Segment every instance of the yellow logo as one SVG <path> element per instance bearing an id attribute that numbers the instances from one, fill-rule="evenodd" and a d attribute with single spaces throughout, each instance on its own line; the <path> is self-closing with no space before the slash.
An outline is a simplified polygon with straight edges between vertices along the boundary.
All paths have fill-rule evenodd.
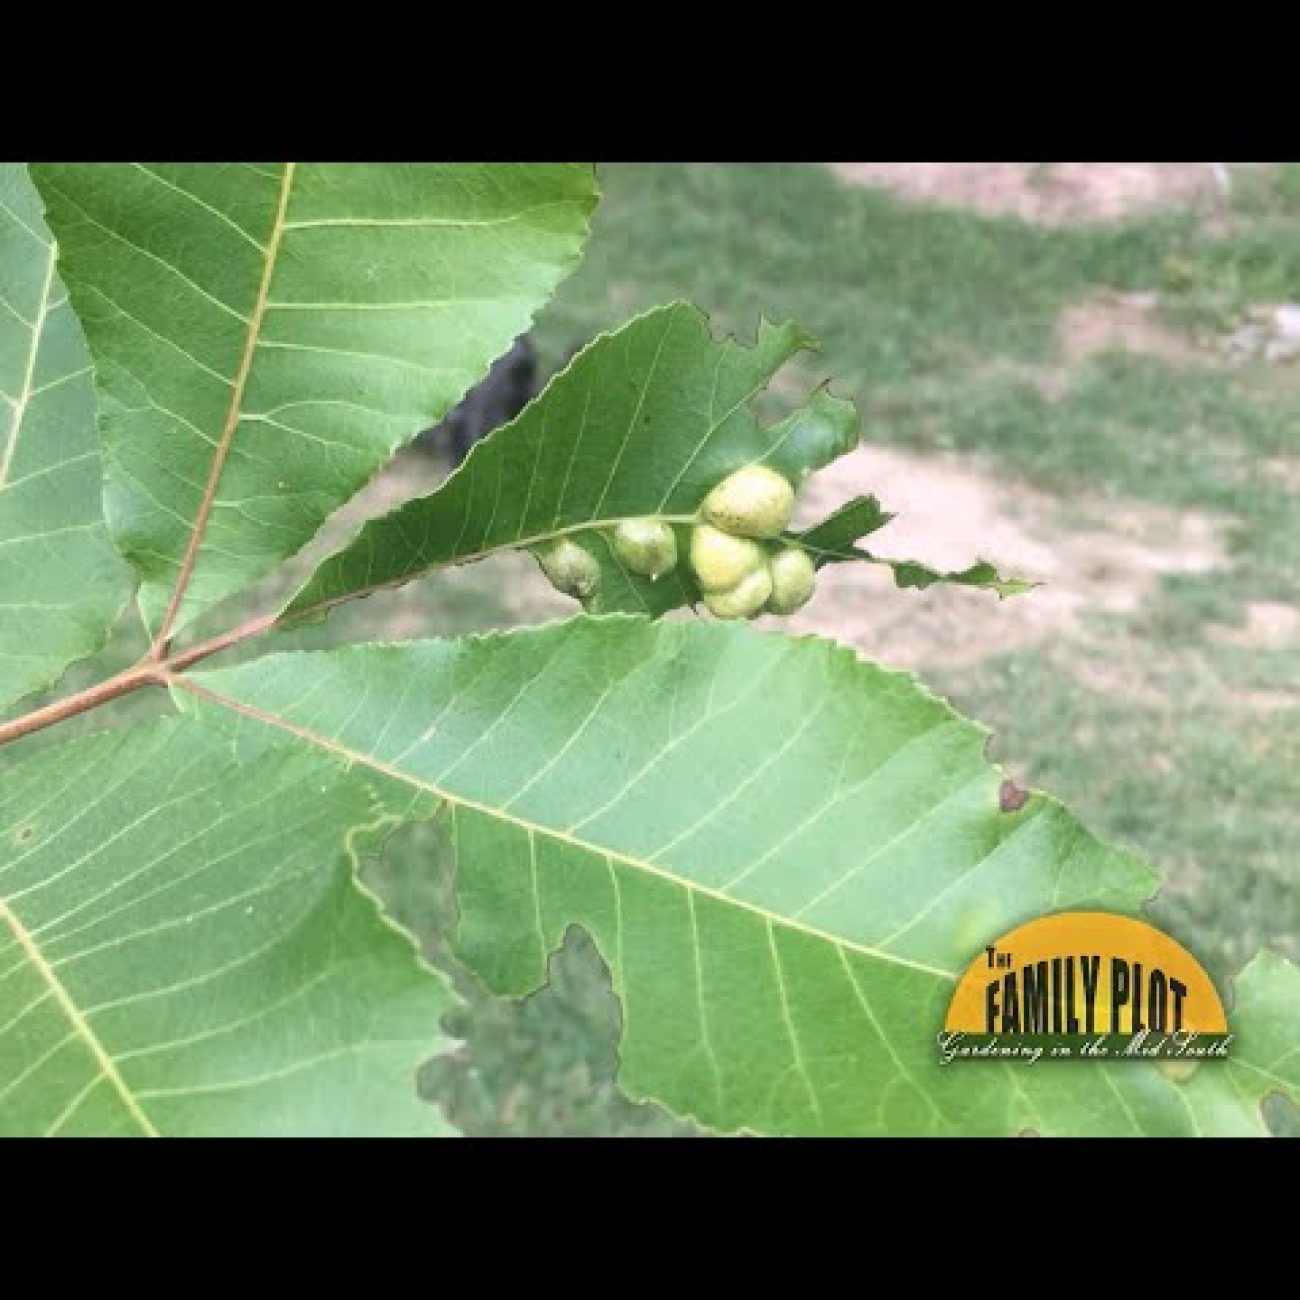
<path id="1" fill-rule="evenodd" d="M 1197 1059 L 1226 1057 L 1232 1039 L 1219 995 L 1199 962 L 1184 947 L 1146 922 L 1103 912 L 1075 911 L 1042 917 L 1010 931 L 977 955 L 957 984 L 938 1043 L 942 1064 L 961 1060 L 1120 1059 Z"/>

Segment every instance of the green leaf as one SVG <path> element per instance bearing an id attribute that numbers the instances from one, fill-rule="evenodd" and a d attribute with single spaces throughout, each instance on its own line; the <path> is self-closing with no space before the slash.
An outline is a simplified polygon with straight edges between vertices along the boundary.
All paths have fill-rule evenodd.
<path id="1" fill-rule="evenodd" d="M 218 735 L 182 719 L 111 731 L 40 751 L 4 773 L 0 791 L 0 1134 L 397 1134 L 447 1131 L 440 1114 L 416 1098 L 415 1068 L 443 1043 L 437 1020 L 451 1002 L 441 979 L 420 966 L 409 941 L 384 922 L 354 884 L 352 867 L 359 840 L 385 822 L 367 791 L 324 755 L 282 748 L 241 767 Z"/>
<path id="2" fill-rule="evenodd" d="M 1002 597 L 1025 593 L 1039 584 L 1019 579 L 1002 577 L 993 565 L 982 560 L 962 571 L 942 572 L 918 562 L 880 558 L 854 544 L 860 539 L 884 526 L 896 516 L 882 510 L 879 501 L 873 496 L 854 498 L 820 524 L 800 534 L 792 534 L 791 538 L 811 553 L 818 568 L 833 563 L 864 561 L 884 565 L 893 569 L 896 585 L 901 588 L 924 588 L 940 583 L 993 589 Z"/>
<path id="3" fill-rule="evenodd" d="M 103 519 L 100 466 L 95 433 L 93 387 L 84 339 L 54 267 L 55 249 L 41 214 L 40 202 L 21 164 L 0 164 L 0 709 L 55 682 L 69 664 L 100 649 L 130 593 L 131 576 L 110 543 Z"/>
<path id="4" fill-rule="evenodd" d="M 1265 951 L 1257 955 L 1236 979 L 1231 1025 L 1238 1042 L 1230 1061 L 1232 1072 L 1239 1076 L 1238 1085 L 1242 1092 L 1252 1096 L 1261 1088 L 1282 1093 L 1300 1105 L 1300 1035 L 1296 1031 L 1295 1021 L 1300 1002 L 1300 969 L 1275 953 Z"/>
<path id="5" fill-rule="evenodd" d="M 414 578 L 434 568 L 477 559 L 504 548 L 536 547 L 561 535 L 574 535 L 601 565 L 600 583 L 585 604 L 588 613 L 629 612 L 656 615 L 700 601 L 701 592 L 685 562 L 657 581 L 631 573 L 614 552 L 610 533 L 619 520 L 653 515 L 667 520 L 677 533 L 679 557 L 688 554 L 690 529 L 704 495 L 723 477 L 747 463 L 768 463 L 796 483 L 858 446 L 858 420 L 851 404 L 818 389 L 803 408 L 771 428 L 759 425 L 748 404 L 788 359 L 814 342 L 795 325 L 761 323 L 755 346 L 713 340 L 705 316 L 689 304 L 679 303 L 651 311 L 589 345 L 518 418 L 478 445 L 458 472 L 434 493 L 364 525 L 350 546 L 323 563 L 285 612 L 299 615 Z M 1030 585 L 1002 579 L 986 565 L 946 576 L 910 562 L 879 561 L 852 544 L 891 519 L 874 498 L 857 498 L 812 529 L 788 536 L 815 549 L 819 563 L 859 560 L 894 564 L 900 586 L 945 581 L 997 588 L 1004 594 Z"/>
<path id="6" fill-rule="evenodd" d="M 287 609 L 297 613 L 411 579 L 435 567 L 477 559 L 503 548 L 532 547 L 563 534 L 577 534 L 602 564 L 602 578 L 587 610 L 659 613 L 700 599 L 698 589 L 684 564 L 658 582 L 629 573 L 615 557 L 605 532 L 623 518 L 656 515 L 678 525 L 680 555 L 686 552 L 687 529 L 705 495 L 722 477 L 747 463 L 764 462 L 795 482 L 857 446 L 857 416 L 850 404 L 819 390 L 802 410 L 773 427 L 760 426 L 748 404 L 787 360 L 812 342 L 796 325 L 761 323 L 755 346 L 713 340 L 706 317 L 690 304 L 678 303 L 650 311 L 589 345 L 516 420 L 476 446 L 459 471 L 434 493 L 366 525 L 346 549 L 324 562 Z"/>
<path id="7" fill-rule="evenodd" d="M 874 495 L 869 497 L 856 497 L 845 503 L 818 525 L 791 536 L 813 555 L 817 567 L 832 563 L 863 558 L 864 553 L 856 549 L 855 543 L 865 536 L 883 527 L 897 516 L 884 510 Z"/>
<path id="8" fill-rule="evenodd" d="M 622 1083 L 633 1096 L 654 1098 L 716 1130 L 790 1134 L 1259 1132 L 1259 1088 L 1205 1064 L 1187 1088 L 1145 1063 L 939 1066 L 935 1043 L 957 975 L 989 939 L 1042 912 L 1083 906 L 1134 912 L 1153 889 L 1155 877 L 1129 854 L 1102 845 L 1058 802 L 1035 795 L 1016 813 L 999 810 L 999 774 L 983 757 L 986 734 L 913 682 L 818 638 L 784 638 L 737 626 L 596 618 L 459 642 L 427 642 L 270 657 L 178 682 L 177 697 L 252 753 L 287 736 L 351 762 L 385 800 L 409 801 L 413 791 L 445 800 L 458 863 L 461 918 L 457 947 L 494 990 L 520 996 L 546 980 L 546 959 L 571 923 L 588 928 L 610 965 L 623 1012 Z M 1274 1041 L 1297 1041 L 1298 1013 L 1279 999 L 1260 1013 Z"/>
<path id="9" fill-rule="evenodd" d="M 967 569 L 956 571 L 939 571 L 918 562 L 886 559 L 872 555 L 870 561 L 893 568 L 896 585 L 900 588 L 925 588 L 939 583 L 995 590 L 1002 597 L 1022 594 L 1040 585 L 1034 582 L 1016 578 L 1004 578 L 993 565 L 985 561 L 978 561 Z"/>
<path id="10" fill-rule="evenodd" d="M 151 628 L 165 623 L 174 592 L 183 589 L 174 627 L 265 573 L 308 541 L 328 514 L 354 494 L 404 441 L 444 414 L 523 329 L 577 258 L 595 198 L 592 168 L 572 165 L 303 164 L 42 165 L 32 169 L 61 246 L 60 265 L 88 338 L 100 393 L 108 523 L 118 546 L 140 572 L 142 609 Z"/>

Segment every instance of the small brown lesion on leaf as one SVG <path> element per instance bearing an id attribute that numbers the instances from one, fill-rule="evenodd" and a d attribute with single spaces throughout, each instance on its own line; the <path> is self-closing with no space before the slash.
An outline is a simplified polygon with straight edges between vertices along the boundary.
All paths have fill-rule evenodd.
<path id="1" fill-rule="evenodd" d="M 27 843 L 35 836 L 35 828 L 29 824 L 18 828 L 15 833 L 14 838 L 17 843 Z"/>
<path id="2" fill-rule="evenodd" d="M 999 803 L 1000 811 L 1004 813 L 1016 813 L 1023 807 L 1030 797 L 1030 792 L 1016 783 L 1012 778 L 1006 778 L 1001 783 L 999 789 Z"/>

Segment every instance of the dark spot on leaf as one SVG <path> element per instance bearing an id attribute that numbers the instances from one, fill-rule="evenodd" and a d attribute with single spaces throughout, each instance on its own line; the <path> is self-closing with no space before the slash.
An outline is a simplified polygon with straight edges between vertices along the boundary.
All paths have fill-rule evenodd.
<path id="1" fill-rule="evenodd" d="M 1030 797 L 1029 791 L 1019 786 L 1012 779 L 1008 778 L 1003 780 L 999 788 L 999 802 L 1000 810 L 1004 813 L 1013 813 L 1018 811 L 1023 807 Z"/>
<path id="2" fill-rule="evenodd" d="M 18 829 L 15 837 L 18 842 L 23 843 L 32 839 L 35 833 L 34 827 L 30 826 L 23 826 Z"/>

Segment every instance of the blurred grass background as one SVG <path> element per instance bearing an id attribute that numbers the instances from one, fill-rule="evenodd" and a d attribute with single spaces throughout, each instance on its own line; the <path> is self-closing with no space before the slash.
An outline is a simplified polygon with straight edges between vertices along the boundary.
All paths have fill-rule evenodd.
<path id="1" fill-rule="evenodd" d="M 1083 502 L 1094 512 L 1149 505 L 1217 521 L 1226 555 L 1207 571 L 1165 574 L 1134 608 L 1086 610 L 1046 641 L 970 659 L 933 643 L 909 667 L 996 733 L 992 756 L 1065 800 L 1101 835 L 1134 848 L 1164 875 L 1154 915 L 1203 958 L 1223 984 L 1264 943 L 1300 961 L 1300 627 L 1300 360 L 1231 359 L 1227 346 L 1259 306 L 1300 300 L 1300 165 L 1233 170 L 1231 191 L 1102 224 L 1034 224 L 1016 217 L 926 204 L 844 181 L 822 165 L 633 165 L 602 167 L 603 200 L 585 261 L 538 321 L 535 336 L 545 363 L 556 365 L 570 347 L 656 303 L 686 297 L 710 313 L 715 330 L 752 338 L 759 315 L 802 322 L 823 344 L 804 378 L 826 376 L 864 412 L 864 442 L 932 457 L 975 457 L 996 476 L 1044 493 L 1063 537 Z M 422 1087 L 469 1133 L 660 1134 L 689 1130 L 654 1107 L 624 1100 L 613 1085 L 618 1009 L 598 956 L 579 932 L 553 960 L 551 986 L 518 1005 L 489 998 L 449 957 L 441 938 L 455 917 L 449 869 L 437 828 L 401 831 L 370 870 L 372 883 L 469 999 L 454 1025 L 463 1049 L 426 1069 Z M 447 574 L 353 606 L 285 640 L 301 645 L 465 632 L 548 616 L 558 608 L 526 560 Z M 1138 302 L 1150 346 L 1105 345 L 1074 354 L 1062 343 L 1061 314 L 1105 293 Z M 139 631 L 130 621 L 103 661 L 77 669 L 59 694 L 138 652 Z M 440 472 L 426 458 L 409 454 L 398 469 L 404 495 Z M 774 414 L 803 394 L 781 384 L 765 401 Z M 140 696 L 121 706 L 137 716 L 163 704 Z M 1278 1127 L 1300 1133 L 1295 1116 L 1277 1111 Z M 921 607 L 928 594 L 897 593 Z"/>

